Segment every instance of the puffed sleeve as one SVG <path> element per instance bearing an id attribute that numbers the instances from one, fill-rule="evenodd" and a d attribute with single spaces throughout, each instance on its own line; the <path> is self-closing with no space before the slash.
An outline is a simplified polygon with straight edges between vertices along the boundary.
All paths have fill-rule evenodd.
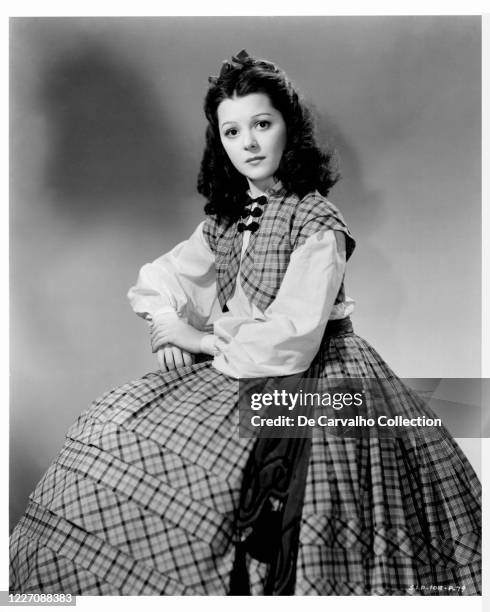
<path id="1" fill-rule="evenodd" d="M 180 243 L 171 250 L 151 263 L 145 264 L 140 270 L 136 284 L 128 290 L 128 298 L 135 313 L 149 321 L 156 315 L 165 312 L 175 312 L 194 326 L 204 330 L 220 311 L 217 299 L 214 255 L 204 237 L 203 233 L 204 221 L 196 229 L 189 239 Z"/>
<path id="2" fill-rule="evenodd" d="M 289 375 L 307 370 L 319 348 L 326 325 L 328 321 L 344 276 L 346 257 L 345 237 L 341 231 L 324 229 L 310 236 L 292 253 L 288 267 L 277 296 L 260 318 L 255 319 L 223 316 L 214 322 L 217 351 L 212 364 L 220 371 L 234 378 L 247 378 Z"/>

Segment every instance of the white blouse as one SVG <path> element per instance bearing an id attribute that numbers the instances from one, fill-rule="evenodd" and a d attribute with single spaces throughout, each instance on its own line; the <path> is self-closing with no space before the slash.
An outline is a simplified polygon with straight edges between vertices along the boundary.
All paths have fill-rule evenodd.
<path id="1" fill-rule="evenodd" d="M 180 243 L 169 252 L 141 268 L 136 285 L 129 290 L 128 295 L 133 311 L 150 322 L 156 314 L 175 312 L 196 328 L 211 333 L 203 338 L 202 346 L 214 354 L 212 365 L 221 372 L 235 379 L 287 375 L 306 371 L 319 348 L 326 323 L 330 319 L 341 319 L 352 313 L 355 301 L 347 297 L 342 303 L 334 305 L 344 274 L 346 258 L 344 234 L 325 229 L 311 236 L 293 252 L 280 288 L 273 302 L 263 312 L 249 301 L 240 284 L 238 276 L 233 297 L 227 301 L 228 312 L 222 313 L 217 296 L 214 256 L 203 234 L 203 221 L 188 240 Z M 245 231 L 243 235 L 242 257 L 247 247 L 251 232 Z"/>

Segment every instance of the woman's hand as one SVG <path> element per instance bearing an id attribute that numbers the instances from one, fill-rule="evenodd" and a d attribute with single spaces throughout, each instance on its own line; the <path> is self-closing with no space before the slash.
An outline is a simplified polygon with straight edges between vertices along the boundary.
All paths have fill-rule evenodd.
<path id="1" fill-rule="evenodd" d="M 207 334 L 196 329 L 178 317 L 176 313 L 165 313 L 155 317 L 150 329 L 150 335 L 152 351 L 156 352 L 167 344 L 171 344 L 181 349 L 190 353 L 196 354 L 201 352 L 201 338 Z"/>
<path id="2" fill-rule="evenodd" d="M 172 370 L 181 367 L 192 365 L 194 361 L 193 356 L 188 352 L 183 350 L 176 346 L 167 346 L 157 351 L 157 358 L 160 369 L 164 372 Z"/>

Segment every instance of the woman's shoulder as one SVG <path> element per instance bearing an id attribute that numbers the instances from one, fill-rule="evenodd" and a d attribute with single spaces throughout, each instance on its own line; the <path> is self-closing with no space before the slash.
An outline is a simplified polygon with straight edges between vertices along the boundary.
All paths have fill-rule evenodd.
<path id="1" fill-rule="evenodd" d="M 299 218 L 304 217 L 308 219 L 318 217 L 327 217 L 331 216 L 344 219 L 338 207 L 330 200 L 328 198 L 317 191 L 313 191 L 298 199 L 298 201 L 295 207 L 296 216 Z"/>
<path id="2" fill-rule="evenodd" d="M 325 196 L 321 194 L 317 191 L 313 191 L 298 199 L 294 212 L 291 225 L 291 236 L 292 242 L 296 247 L 302 244 L 311 235 L 324 230 L 334 230 L 343 232 L 346 235 L 348 256 L 350 256 L 355 246 L 355 242 L 344 218 L 338 207 Z"/>
<path id="3" fill-rule="evenodd" d="M 316 191 L 312 191 L 301 198 L 297 197 L 295 202 L 291 210 L 291 230 L 298 231 L 305 225 L 314 225 L 323 226 L 327 228 L 331 226 L 340 227 L 348 231 L 346 222 L 338 207 L 325 196 Z"/>

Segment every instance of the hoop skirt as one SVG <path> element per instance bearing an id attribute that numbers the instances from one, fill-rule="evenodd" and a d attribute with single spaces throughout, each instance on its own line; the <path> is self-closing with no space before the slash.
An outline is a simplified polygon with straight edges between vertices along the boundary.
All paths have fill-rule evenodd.
<path id="1" fill-rule="evenodd" d="M 233 529 L 244 468 L 255 440 L 238 437 L 238 381 L 214 369 L 208 361 L 165 373 L 151 373 L 102 395 L 68 431 L 65 446 L 31 495 L 27 510 L 11 536 L 11 591 L 99 595 L 227 595 L 234 556 Z M 445 429 L 436 427 L 431 435 L 343 438 L 320 435 L 312 438 L 300 530 L 294 595 L 404 595 L 472 595 L 481 593 L 480 516 L 480 483 L 465 456 Z M 425 402 L 398 379 L 371 346 L 349 328 L 323 342 L 316 359 L 321 380 L 347 378 L 388 380 L 392 391 L 382 399 L 387 410 L 411 416 L 435 416 Z M 268 564 L 247 558 L 252 595 L 263 593 Z"/>

